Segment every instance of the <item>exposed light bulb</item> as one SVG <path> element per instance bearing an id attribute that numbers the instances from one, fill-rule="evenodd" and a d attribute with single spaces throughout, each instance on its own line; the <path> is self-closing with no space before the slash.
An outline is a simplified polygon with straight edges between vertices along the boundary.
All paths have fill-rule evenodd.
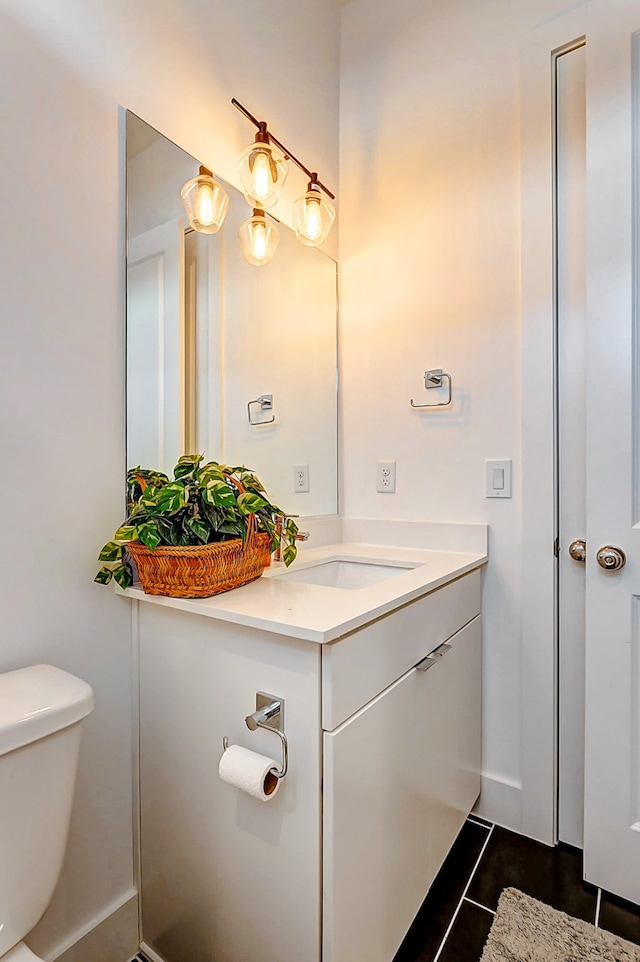
<path id="1" fill-rule="evenodd" d="M 266 219 L 264 213 L 258 209 L 254 209 L 253 216 L 241 225 L 238 233 L 243 255 L 246 261 L 255 266 L 264 266 L 270 262 L 278 244 L 278 232 L 274 224 Z"/>
<path id="2" fill-rule="evenodd" d="M 242 152 L 238 164 L 243 192 L 247 203 L 257 209 L 269 209 L 277 203 L 287 172 L 287 161 L 282 151 L 271 143 L 266 130 L 260 130 L 256 135 L 256 140 Z"/>
<path id="3" fill-rule="evenodd" d="M 199 174 L 184 185 L 181 191 L 181 195 L 190 227 L 196 231 L 208 234 L 212 234 L 219 231 L 225 219 L 229 204 L 229 196 L 220 185 L 214 179 L 210 171 L 205 167 L 201 165 Z"/>
<path id="4" fill-rule="evenodd" d="M 320 236 L 322 227 L 320 203 L 319 199 L 309 199 L 306 204 L 306 213 L 304 233 L 309 240 L 316 241 Z"/>
<path id="5" fill-rule="evenodd" d="M 256 260 L 263 260 L 266 254 L 267 238 L 266 225 L 257 223 L 254 226 L 252 233 L 252 252 Z"/>
<path id="6" fill-rule="evenodd" d="M 316 181 L 312 180 L 305 195 L 295 202 L 293 224 L 297 239 L 306 246 L 320 246 L 326 239 L 335 218 L 335 210 L 328 197 L 320 191 Z"/>
<path id="7" fill-rule="evenodd" d="M 258 201 L 263 201 L 267 198 L 272 185 L 270 166 L 270 158 L 263 150 L 255 152 L 253 170 L 253 195 Z"/>
<path id="8" fill-rule="evenodd" d="M 214 221 L 214 212 L 213 193 L 212 186 L 207 183 L 202 183 L 199 187 L 194 207 L 196 216 L 199 222 L 203 225 L 210 226 Z"/>

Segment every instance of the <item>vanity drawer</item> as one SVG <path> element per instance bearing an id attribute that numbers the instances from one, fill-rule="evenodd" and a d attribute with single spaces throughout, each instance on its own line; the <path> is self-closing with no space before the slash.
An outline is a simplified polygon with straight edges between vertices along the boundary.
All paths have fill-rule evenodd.
<path id="1" fill-rule="evenodd" d="M 352 633 L 324 646 L 322 650 L 322 728 L 330 732 L 480 613 L 481 570 L 475 570 L 454 581 Z"/>

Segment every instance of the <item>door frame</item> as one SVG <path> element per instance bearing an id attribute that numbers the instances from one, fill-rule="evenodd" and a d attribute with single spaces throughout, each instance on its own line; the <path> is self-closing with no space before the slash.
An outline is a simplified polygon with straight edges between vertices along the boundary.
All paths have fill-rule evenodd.
<path id="1" fill-rule="evenodd" d="M 586 9 L 583 5 L 529 33 L 521 44 L 521 199 L 522 369 L 522 518 L 523 542 L 522 567 L 521 747 L 522 751 L 520 832 L 550 845 L 557 842 L 558 667 L 557 648 L 557 568 L 554 546 L 557 528 L 556 385 L 556 334 L 557 324 L 555 262 L 554 83 L 554 52 L 565 51 L 586 37 Z"/>

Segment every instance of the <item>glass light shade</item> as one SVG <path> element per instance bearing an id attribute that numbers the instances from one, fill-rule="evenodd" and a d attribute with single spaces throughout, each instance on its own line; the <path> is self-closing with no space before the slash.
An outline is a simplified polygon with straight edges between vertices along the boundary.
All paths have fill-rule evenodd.
<path id="1" fill-rule="evenodd" d="M 297 239 L 306 246 L 320 246 L 326 239 L 335 219 L 335 210 L 329 199 L 319 188 L 310 187 L 306 194 L 295 202 L 294 206 L 293 225 Z"/>
<path id="2" fill-rule="evenodd" d="M 200 174 L 186 183 L 180 191 L 189 225 L 195 230 L 202 233 L 211 234 L 217 233 L 222 226 L 229 206 L 229 197 L 226 191 L 213 179 L 212 175 L 201 168 Z"/>
<path id="3" fill-rule="evenodd" d="M 270 143 L 256 141 L 244 150 L 240 156 L 238 163 L 238 168 L 243 191 L 247 203 L 254 208 L 263 209 L 268 209 L 274 206 L 278 200 L 287 175 L 288 166 L 283 153 Z"/>
<path id="4" fill-rule="evenodd" d="M 263 213 L 259 211 L 254 211 L 254 215 L 240 226 L 238 233 L 243 255 L 246 261 L 255 266 L 263 266 L 270 262 L 276 250 L 279 240 L 279 235 L 277 229 L 273 223 L 267 221 Z"/>

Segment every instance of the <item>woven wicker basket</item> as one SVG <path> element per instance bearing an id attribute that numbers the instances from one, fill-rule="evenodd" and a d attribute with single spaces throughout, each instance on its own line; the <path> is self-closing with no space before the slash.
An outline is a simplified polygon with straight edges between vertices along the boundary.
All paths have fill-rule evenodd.
<path id="1" fill-rule="evenodd" d="M 158 546 L 153 551 L 140 542 L 129 542 L 126 548 L 137 568 L 139 580 L 146 594 L 185 598 L 203 598 L 227 591 L 248 583 L 260 577 L 264 569 L 270 565 L 270 553 L 271 537 L 265 533 L 252 534 L 245 546 L 241 538 L 195 546 Z"/>

